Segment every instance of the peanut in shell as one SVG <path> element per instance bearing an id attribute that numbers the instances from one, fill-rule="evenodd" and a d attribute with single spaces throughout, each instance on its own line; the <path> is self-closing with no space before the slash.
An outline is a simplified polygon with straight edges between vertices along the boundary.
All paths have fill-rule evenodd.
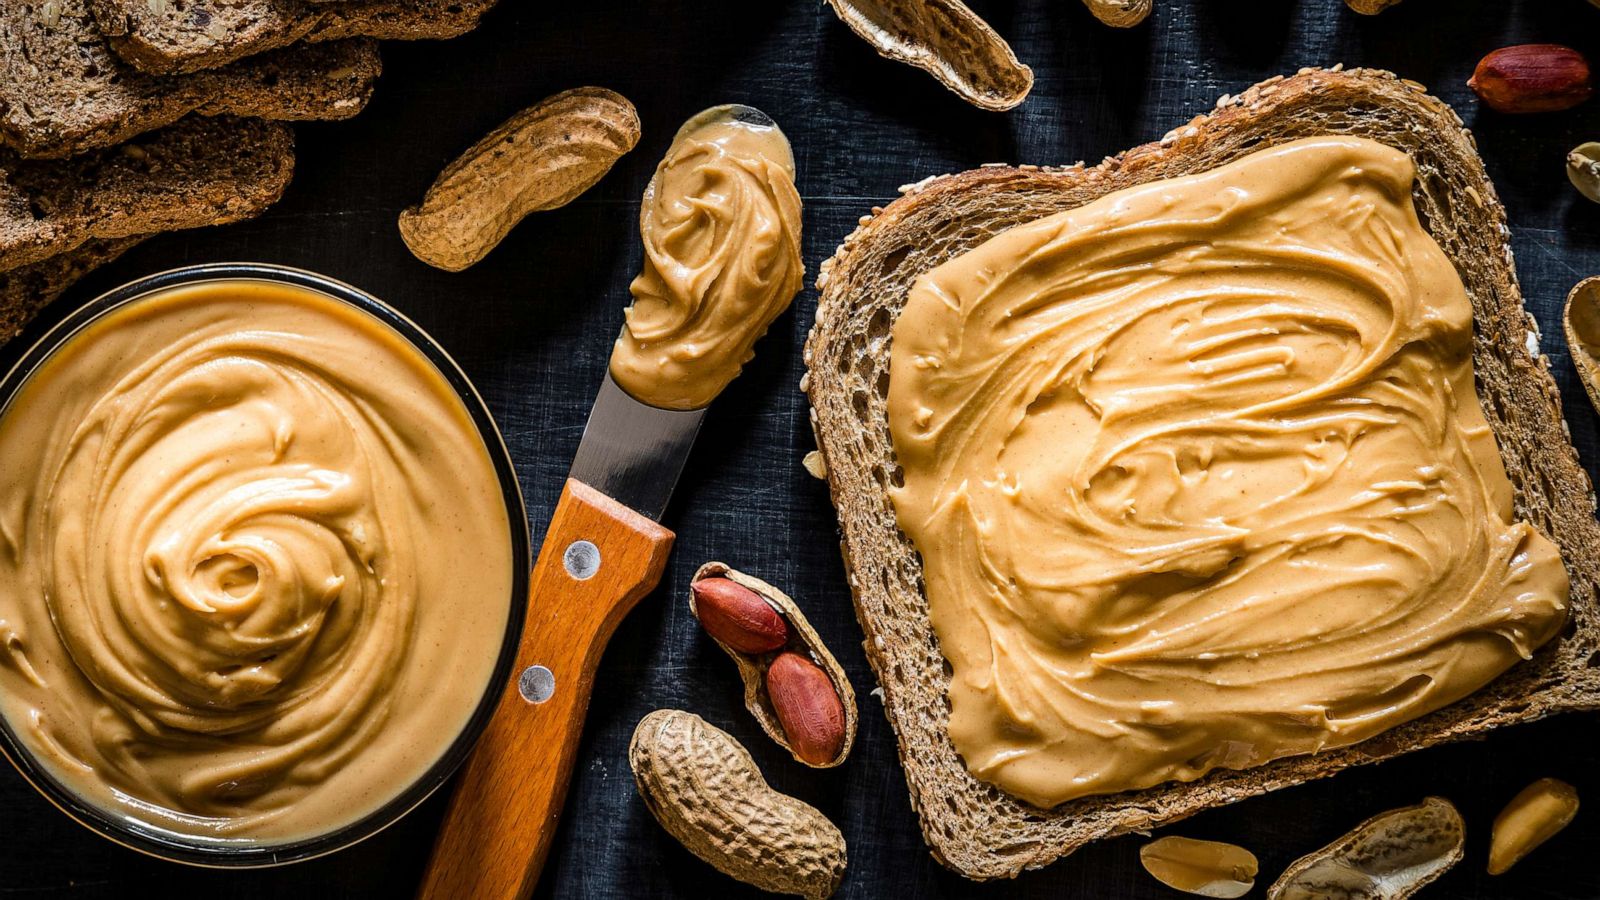
<path id="1" fill-rule="evenodd" d="M 447 166 L 426 193 L 421 203 L 405 210 L 399 217 L 399 230 L 406 245 L 419 260 L 446 271 L 461 271 L 482 259 L 529 213 L 564 206 L 599 181 L 640 139 L 640 124 L 634 106 L 619 94 L 600 87 L 582 87 L 556 94 L 513 116 Z"/>
<path id="2" fill-rule="evenodd" d="M 629 749 L 629 760 L 639 792 L 649 810 L 665 830 L 695 855 L 727 875 L 767 891 L 823 900 L 837 889 L 848 863 L 844 836 L 819 810 L 795 798 L 775 791 L 768 785 L 748 752 L 731 736 L 689 712 L 666 709 L 650 713 L 637 725 Z"/>
<path id="3" fill-rule="evenodd" d="M 725 579 L 760 596 L 776 610 L 787 624 L 787 643 L 771 652 L 745 653 L 721 638 L 710 626 L 707 633 L 735 663 L 744 686 L 744 704 L 763 730 L 798 761 L 814 768 L 831 768 L 847 760 L 859 723 L 854 691 L 844 671 L 791 597 L 766 582 L 738 571 L 721 562 L 713 561 L 702 565 L 691 580 L 690 611 L 704 623 L 693 585 L 709 579 Z M 771 664 L 786 654 L 796 655 L 824 676 L 838 702 L 837 714 L 824 711 L 822 702 L 798 703 L 785 698 L 781 686 L 777 702 L 768 681 Z M 780 678 L 797 681 L 803 677 L 807 685 L 796 691 L 816 700 L 816 685 L 823 683 L 808 671 L 799 675 L 779 674 Z M 834 714 L 842 718 L 842 734 L 823 736 L 826 730 L 817 723 L 831 721 Z M 784 703 L 793 720 L 788 730 L 776 702 Z M 824 755 L 821 748 L 836 746 L 837 750 L 830 758 Z M 798 732 L 791 734 L 795 721 L 804 721 Z"/>

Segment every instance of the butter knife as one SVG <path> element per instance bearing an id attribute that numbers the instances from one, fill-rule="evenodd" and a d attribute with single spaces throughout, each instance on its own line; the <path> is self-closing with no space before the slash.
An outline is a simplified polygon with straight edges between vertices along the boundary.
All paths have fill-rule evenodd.
<path id="1" fill-rule="evenodd" d="M 526 622 L 513 672 L 486 729 L 461 772 L 419 891 L 423 900 L 519 900 L 532 893 L 550 849 L 569 782 L 599 660 L 619 621 L 659 583 L 675 534 L 659 523 L 700 427 L 706 409 L 680 410 L 657 408 L 635 399 L 618 386 L 608 372 L 602 383 L 532 573 Z M 771 125 L 773 120 L 751 107 L 730 107 L 743 120 Z"/>

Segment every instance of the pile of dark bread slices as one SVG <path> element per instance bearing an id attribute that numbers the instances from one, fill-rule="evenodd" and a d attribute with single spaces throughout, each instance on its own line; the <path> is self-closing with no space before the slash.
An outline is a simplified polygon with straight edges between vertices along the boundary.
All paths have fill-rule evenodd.
<path id="1" fill-rule="evenodd" d="M 449 38 L 471 30 L 496 0 L 8 0 L 0 5 L 0 344 L 14 336 L 26 321 L 79 277 L 155 233 L 235 221 L 258 214 L 280 197 L 293 172 L 293 137 L 287 121 L 344 119 L 365 107 L 381 69 L 378 39 Z"/>

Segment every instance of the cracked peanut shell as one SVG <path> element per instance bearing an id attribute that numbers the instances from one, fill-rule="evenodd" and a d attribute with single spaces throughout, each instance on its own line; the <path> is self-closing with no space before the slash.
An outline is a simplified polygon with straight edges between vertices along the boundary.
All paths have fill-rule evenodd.
<path id="1" fill-rule="evenodd" d="M 1374 816 L 1333 842 L 1291 864 L 1268 892 L 1268 900 L 1319 900 L 1330 897 L 1348 897 L 1366 900 L 1404 900 L 1443 874 L 1462 858 L 1465 826 L 1455 807 L 1443 798 L 1429 797 L 1419 804 L 1390 811 Z"/>
<path id="2" fill-rule="evenodd" d="M 1600 276 L 1592 276 L 1577 283 L 1569 292 L 1563 312 L 1563 325 L 1570 356 L 1586 393 L 1595 409 L 1600 412 Z"/>
<path id="3" fill-rule="evenodd" d="M 991 111 L 1007 110 L 1023 102 L 1033 85 L 1033 70 L 1020 62 L 1006 41 L 979 16 L 958 0 L 827 0 L 839 18 L 883 57 L 919 67 L 972 104 Z M 1141 0 L 1128 0 L 1136 6 Z"/>
<path id="4" fill-rule="evenodd" d="M 758 594 L 782 616 L 788 626 L 786 644 L 769 653 L 751 654 L 741 652 L 708 631 L 709 635 L 735 663 L 744 686 L 744 705 L 765 732 L 799 762 L 814 768 L 829 768 L 839 765 L 848 758 L 859 723 L 855 694 L 846 674 L 793 599 L 772 585 L 734 569 L 722 562 L 710 561 L 701 566 L 692 577 L 689 598 L 690 612 L 700 618 L 692 585 L 704 579 L 725 578 Z M 799 751 L 786 733 L 768 689 L 767 672 L 774 660 L 785 652 L 793 652 L 809 660 L 827 676 L 842 707 L 844 732 L 837 753 L 824 763 L 808 759 Z"/>

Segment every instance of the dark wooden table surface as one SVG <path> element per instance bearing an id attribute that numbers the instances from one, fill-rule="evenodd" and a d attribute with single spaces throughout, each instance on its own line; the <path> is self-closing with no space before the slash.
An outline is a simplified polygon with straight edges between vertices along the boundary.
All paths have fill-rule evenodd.
<path id="1" fill-rule="evenodd" d="M 451 350 L 487 398 L 515 456 L 536 537 L 541 536 L 580 433 L 639 260 L 637 198 L 678 123 L 711 103 L 748 102 L 770 112 L 793 138 L 805 208 L 805 258 L 810 276 L 864 212 L 895 197 L 898 185 L 987 162 L 1065 163 L 1098 158 L 1152 138 L 1253 82 L 1307 65 L 1375 65 L 1423 82 L 1454 105 L 1473 129 L 1509 214 L 1523 292 L 1540 321 L 1576 441 L 1592 473 L 1597 463 L 1596 419 L 1575 381 L 1557 319 L 1561 298 L 1580 277 L 1600 272 L 1600 209 L 1567 186 L 1562 157 L 1573 144 L 1600 137 L 1600 100 L 1565 114 L 1510 119 L 1482 110 L 1463 85 L 1478 57 L 1501 44 L 1565 41 L 1600 59 L 1600 11 L 1583 0 L 1410 0 L 1376 18 L 1357 17 L 1336 0 L 1159 0 L 1150 21 L 1126 33 L 1099 26 L 1076 0 L 973 0 L 1037 73 L 1032 98 L 1009 115 L 975 111 L 920 72 L 879 59 L 816 0 L 699 2 L 505 0 L 476 33 L 453 42 L 385 45 L 385 73 L 369 110 L 353 121 L 300 128 L 298 174 L 284 201 L 257 222 L 157 238 L 89 278 L 47 313 L 41 326 L 102 289 L 163 267 L 240 258 L 308 267 L 354 283 L 399 306 Z M 1107 841 L 1015 882 L 975 886 L 940 868 L 923 846 L 851 609 L 825 489 L 798 465 L 811 440 L 797 380 L 816 293 L 809 285 L 760 346 L 757 360 L 714 406 L 665 521 L 679 536 L 665 583 L 623 625 L 605 656 L 563 823 L 538 895 L 563 898 L 728 897 L 753 894 L 694 859 L 661 831 L 637 798 L 624 753 L 635 722 L 652 708 L 690 708 L 743 739 L 775 786 L 813 802 L 843 827 L 851 863 L 840 897 L 1177 898 L 1138 868 L 1139 837 Z M 1423 896 L 1469 898 L 1600 898 L 1600 868 L 1589 853 L 1600 839 L 1600 811 L 1586 810 L 1567 831 L 1502 878 L 1483 875 L 1489 823 L 1503 802 L 1534 777 L 1560 776 L 1600 803 L 1594 718 L 1585 714 L 1512 729 L 1482 742 L 1443 747 L 1200 815 L 1168 831 L 1242 843 L 1260 855 L 1265 883 L 1290 861 L 1375 812 L 1438 793 L 1455 801 L 1469 822 L 1468 859 Z M 596 188 L 567 208 L 529 218 L 487 260 L 461 275 L 438 272 L 412 259 L 399 240 L 394 221 L 449 159 L 517 109 L 580 83 L 610 86 L 637 103 L 645 137 Z M 439 796 L 366 844 L 311 863 L 259 872 L 210 872 L 149 860 L 96 837 L 51 808 L 7 768 L 0 772 L 0 897 L 117 898 L 150 894 L 247 898 L 406 897 L 414 887 L 443 808 Z M 683 602 L 688 574 L 715 557 L 789 589 L 841 658 L 859 693 L 863 728 L 850 762 L 830 772 L 807 771 L 772 746 L 742 709 L 732 664 L 698 632 Z M 0 367 L 15 359 L 16 345 L 0 350 Z"/>

